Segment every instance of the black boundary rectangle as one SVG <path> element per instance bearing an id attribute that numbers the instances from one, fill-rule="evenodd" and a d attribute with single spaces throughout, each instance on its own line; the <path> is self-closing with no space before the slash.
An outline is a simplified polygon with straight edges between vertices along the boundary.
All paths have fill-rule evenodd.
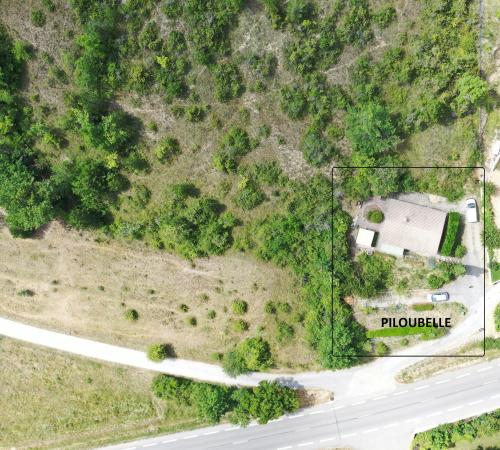
<path id="1" fill-rule="evenodd" d="M 482 195 L 483 193 L 482 203 L 483 237 L 485 233 L 485 213 L 486 191 L 486 172 L 485 167 L 479 166 L 334 166 L 331 170 L 331 182 L 332 186 L 331 207 L 331 230 L 332 236 L 331 257 L 333 266 L 333 254 L 334 250 L 333 246 L 334 194 L 334 171 L 338 169 L 437 169 L 478 169 L 482 170 Z M 330 355 L 334 358 L 343 358 L 347 357 L 358 358 L 396 358 L 419 357 L 445 357 L 449 358 L 466 357 L 476 358 L 485 356 L 486 352 L 486 285 L 486 247 L 483 241 L 483 322 L 482 326 L 483 342 L 483 350 L 482 354 L 466 355 L 458 355 L 434 354 L 430 355 L 422 354 L 394 355 L 376 356 L 378 355 Z M 333 331 L 334 309 L 333 267 L 331 267 L 332 278 L 331 299 L 332 350 L 334 339 Z"/>

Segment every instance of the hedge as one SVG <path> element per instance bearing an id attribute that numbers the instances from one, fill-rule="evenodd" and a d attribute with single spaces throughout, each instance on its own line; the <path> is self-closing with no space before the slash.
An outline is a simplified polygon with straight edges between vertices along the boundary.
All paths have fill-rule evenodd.
<path id="1" fill-rule="evenodd" d="M 434 308 L 434 304 L 430 303 L 419 303 L 421 304 L 416 304 L 412 305 L 412 309 L 415 311 L 426 311 L 433 310 Z"/>
<path id="2" fill-rule="evenodd" d="M 399 327 L 387 328 L 368 330 L 366 333 L 367 338 L 386 337 L 403 336 L 419 334 L 425 334 L 431 336 L 434 334 L 434 327 L 428 327 L 424 326 L 420 327 L 412 327 L 408 326 L 406 327 Z"/>
<path id="3" fill-rule="evenodd" d="M 460 214 L 457 212 L 449 212 L 447 219 L 447 224 L 444 241 L 441 247 L 440 254 L 444 256 L 452 256 L 457 240 L 460 224 Z"/>

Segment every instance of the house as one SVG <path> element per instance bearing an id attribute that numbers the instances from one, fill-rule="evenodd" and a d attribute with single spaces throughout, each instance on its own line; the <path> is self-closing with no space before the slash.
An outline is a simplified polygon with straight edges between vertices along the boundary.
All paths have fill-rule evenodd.
<path id="1" fill-rule="evenodd" d="M 435 208 L 395 199 L 387 199 L 379 203 L 385 218 L 378 229 L 379 235 L 376 250 L 396 256 L 403 256 L 404 252 L 409 251 L 426 257 L 437 256 L 446 221 L 447 213 Z"/>

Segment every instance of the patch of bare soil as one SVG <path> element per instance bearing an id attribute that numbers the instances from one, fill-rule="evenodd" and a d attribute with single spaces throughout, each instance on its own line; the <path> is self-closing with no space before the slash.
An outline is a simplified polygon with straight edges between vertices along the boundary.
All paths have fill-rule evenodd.
<path id="1" fill-rule="evenodd" d="M 154 251 L 138 243 L 98 242 L 89 234 L 67 230 L 55 221 L 37 239 L 13 239 L 6 228 L 0 229 L 0 315 L 63 332 L 121 345 L 142 349 L 154 342 L 171 343 L 178 357 L 210 361 L 214 352 L 225 352 L 246 336 L 261 335 L 270 341 L 277 367 L 286 366 L 288 370 L 315 366 L 313 353 L 306 347 L 303 326 L 295 325 L 296 337 L 288 344 L 279 344 L 275 339 L 276 319 L 264 313 L 264 303 L 269 300 L 287 302 L 298 312 L 301 308 L 295 279 L 289 272 L 238 253 L 197 260 L 194 264 L 161 251 Z M 230 305 L 236 297 L 248 302 L 248 312 L 242 316 L 234 316 Z M 140 318 L 134 322 L 127 321 L 123 315 L 128 308 L 137 309 Z M 248 332 L 234 331 L 234 321 L 241 318 L 249 324 Z M 196 318 L 196 325 L 187 322 L 192 317 Z M 211 310 L 215 311 L 215 318 L 208 318 Z"/>

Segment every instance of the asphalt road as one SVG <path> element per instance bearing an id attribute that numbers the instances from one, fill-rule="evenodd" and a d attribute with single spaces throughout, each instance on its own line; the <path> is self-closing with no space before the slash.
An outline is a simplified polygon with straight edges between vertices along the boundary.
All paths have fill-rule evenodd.
<path id="1" fill-rule="evenodd" d="M 255 450 L 320 449 L 349 445 L 361 450 L 408 450 L 414 433 L 431 428 L 439 424 L 454 421 L 500 408 L 500 360 L 473 366 L 407 385 L 400 385 L 390 394 L 368 398 L 362 397 L 352 398 L 346 403 L 335 401 L 282 418 L 265 425 L 252 424 L 246 428 L 224 425 L 162 436 L 109 447 L 105 450 L 138 450 L 151 447 L 155 450 L 208 450 L 212 449 Z"/>

